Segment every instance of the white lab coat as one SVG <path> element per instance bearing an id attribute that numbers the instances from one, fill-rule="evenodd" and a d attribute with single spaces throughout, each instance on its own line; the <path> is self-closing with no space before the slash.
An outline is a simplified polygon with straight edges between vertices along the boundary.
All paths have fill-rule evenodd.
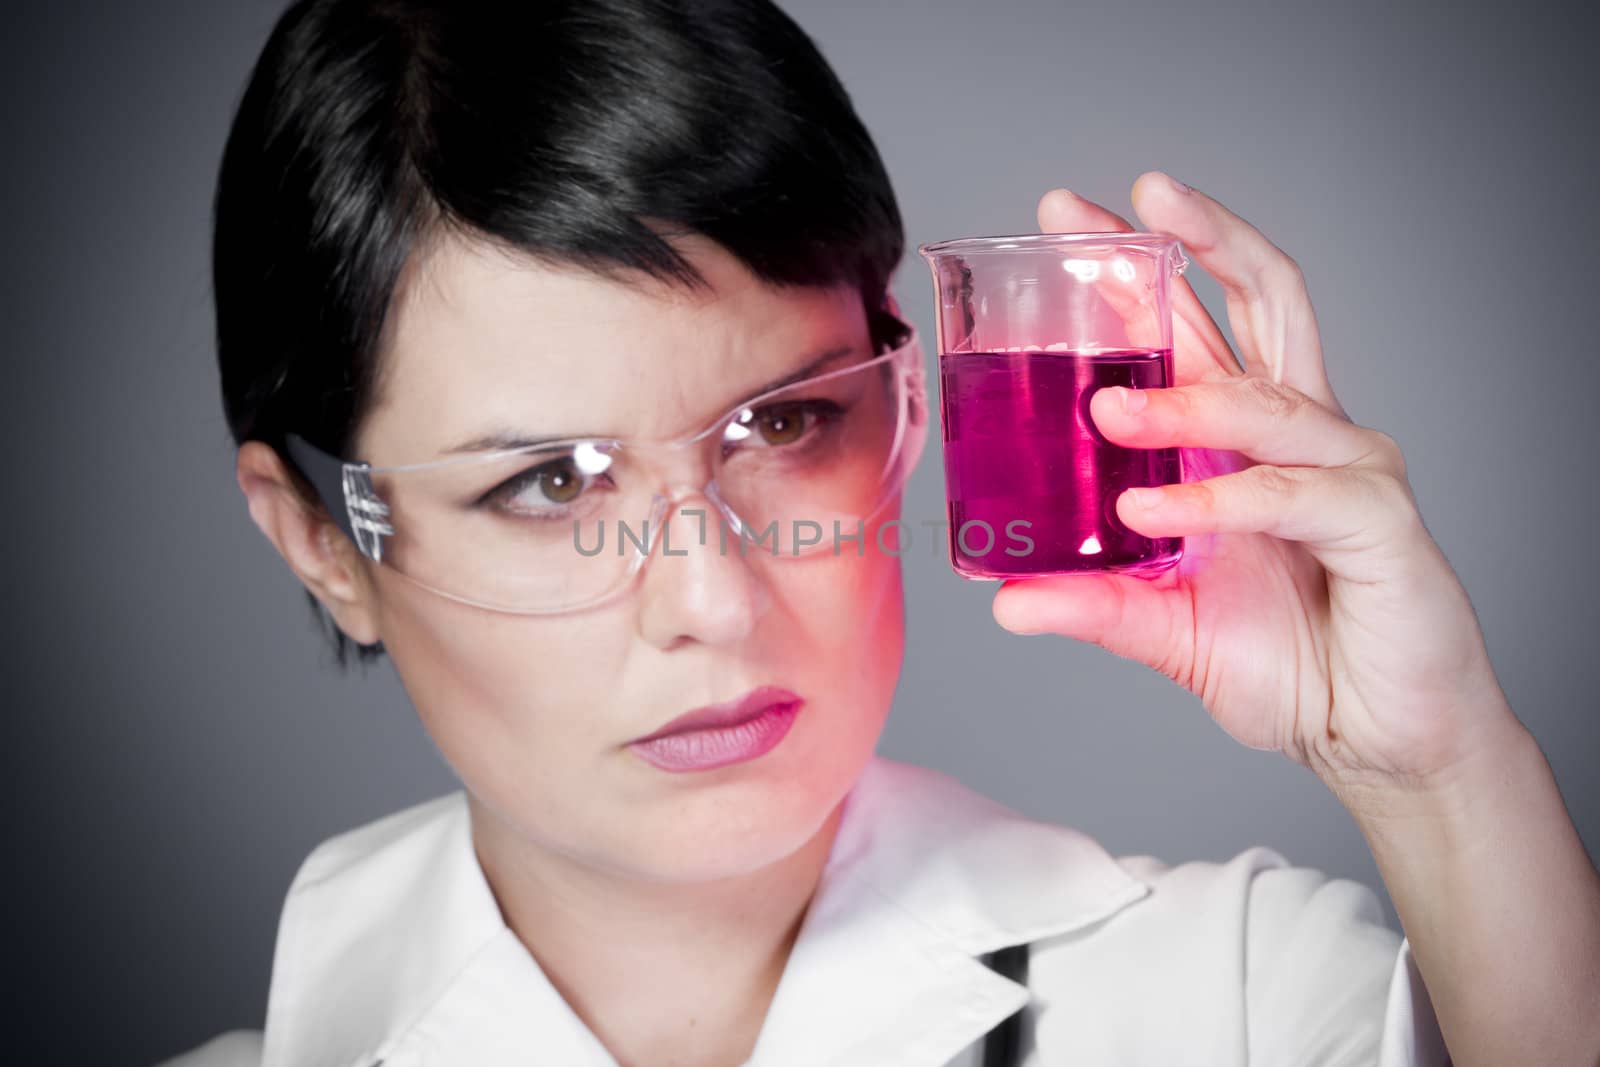
<path id="1" fill-rule="evenodd" d="M 848 797 L 836 841 L 755 1045 L 748 1067 L 977 1067 L 984 1034 L 1024 1005 L 1023 1067 L 1079 1065 L 1212 1065 L 1444 1067 L 1449 1061 L 1408 943 L 1385 925 L 1375 893 L 1360 883 L 1293 866 L 1270 847 L 1252 847 L 1224 862 L 1163 863 L 1148 856 L 1113 857 L 1081 831 L 1028 819 L 934 771 L 874 756 Z M 615 1067 L 615 1060 L 565 1002 L 502 919 L 472 849 L 464 794 L 458 790 L 329 839 L 306 858 L 289 889 L 278 931 L 264 1031 L 232 1031 L 161 1066 L 182 1067 Z M 1026 987 L 988 969 L 977 956 L 1024 942 L 1032 943 Z"/>

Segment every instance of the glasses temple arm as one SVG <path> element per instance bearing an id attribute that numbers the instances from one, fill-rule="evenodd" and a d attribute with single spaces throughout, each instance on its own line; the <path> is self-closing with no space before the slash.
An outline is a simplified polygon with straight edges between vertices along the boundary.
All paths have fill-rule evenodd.
<path id="1" fill-rule="evenodd" d="M 344 487 L 344 462 L 311 444 L 300 436 L 289 432 L 285 439 L 289 456 L 304 478 L 312 485 L 331 517 L 343 533 L 354 542 L 360 543 L 351 525 Z"/>

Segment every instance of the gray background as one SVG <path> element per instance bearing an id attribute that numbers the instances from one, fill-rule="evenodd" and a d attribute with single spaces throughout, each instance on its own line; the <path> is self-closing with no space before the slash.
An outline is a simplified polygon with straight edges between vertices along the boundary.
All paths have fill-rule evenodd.
<path id="1" fill-rule="evenodd" d="M 207 216 L 222 140 L 241 85 L 280 5 L 262 0 L 103 2 L 15 8 L 3 45 L 9 364 L 20 373 L 6 419 L 10 812 L 15 1049 L 35 1047 L 33 1062 L 147 1063 L 230 1027 L 262 1025 L 277 909 L 299 859 L 327 835 L 455 787 L 388 666 L 342 678 L 331 666 L 293 578 L 251 523 L 235 485 L 210 344 Z M 1425 518 L 1472 594 L 1505 690 L 1547 753 L 1592 855 L 1600 838 L 1600 725 L 1590 683 L 1600 590 L 1588 557 L 1595 528 L 1593 493 L 1596 92 L 1589 65 L 1596 21 L 1577 7 L 1226 4 L 789 0 L 785 7 L 820 41 L 880 144 L 902 201 L 912 248 L 896 287 L 921 329 L 931 337 L 931 287 L 914 245 L 938 237 L 1033 230 L 1037 196 L 1063 184 L 1126 214 L 1133 177 L 1160 167 L 1218 196 L 1302 263 L 1319 314 L 1333 384 L 1356 421 L 1388 430 L 1403 444 Z M 1217 860 L 1264 842 L 1300 863 L 1382 887 L 1354 823 L 1309 771 L 1230 741 L 1191 697 L 1148 668 L 1063 639 L 1009 637 L 989 617 L 993 585 L 963 583 L 938 558 L 908 557 L 909 651 L 881 753 L 940 768 L 1029 814 L 1086 828 L 1115 852 Z M 942 474 L 934 447 L 913 481 L 907 515 L 939 515 Z M 1222 317 L 1217 287 L 1196 275 L 1200 295 Z"/>

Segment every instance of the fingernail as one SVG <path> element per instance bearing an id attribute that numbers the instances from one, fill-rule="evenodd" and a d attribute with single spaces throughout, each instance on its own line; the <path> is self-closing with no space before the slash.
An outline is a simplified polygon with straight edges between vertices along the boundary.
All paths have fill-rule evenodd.
<path id="1" fill-rule="evenodd" d="M 1145 409 L 1148 403 L 1148 397 L 1142 390 L 1123 387 L 1118 387 L 1123 411 L 1130 414 L 1137 413 Z"/>
<path id="2" fill-rule="evenodd" d="M 1185 184 L 1172 176 L 1168 175 L 1168 179 L 1174 190 L 1178 193 L 1185 194 L 1191 192 L 1191 187 Z"/>

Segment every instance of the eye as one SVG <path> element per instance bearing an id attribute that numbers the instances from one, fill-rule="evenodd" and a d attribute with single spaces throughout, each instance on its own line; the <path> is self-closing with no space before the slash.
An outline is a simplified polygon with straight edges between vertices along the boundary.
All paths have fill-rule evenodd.
<path id="1" fill-rule="evenodd" d="M 769 447 L 792 446 L 805 439 L 820 426 L 836 418 L 844 409 L 833 401 L 825 399 L 803 399 L 774 403 L 746 410 L 729 426 L 725 436 L 725 449 L 755 445 Z M 752 436 L 759 436 L 759 442 L 751 441 Z"/>
<path id="2" fill-rule="evenodd" d="M 536 485 L 544 497 L 551 502 L 561 504 L 567 503 L 576 498 L 583 489 L 584 479 L 570 458 L 564 458 L 541 466 L 532 470 L 529 486 Z"/>
<path id="3" fill-rule="evenodd" d="M 791 443 L 801 437 L 805 431 L 807 410 L 804 402 L 796 401 L 774 405 L 761 409 L 756 413 L 754 423 L 763 440 L 772 445 L 782 445 Z"/>
<path id="4" fill-rule="evenodd" d="M 565 506 L 576 501 L 598 481 L 607 477 L 604 473 L 610 464 L 610 457 L 589 448 L 585 452 L 580 445 L 579 453 L 562 455 L 522 471 L 483 495 L 479 502 L 509 512 L 537 517 L 562 514 Z"/>

